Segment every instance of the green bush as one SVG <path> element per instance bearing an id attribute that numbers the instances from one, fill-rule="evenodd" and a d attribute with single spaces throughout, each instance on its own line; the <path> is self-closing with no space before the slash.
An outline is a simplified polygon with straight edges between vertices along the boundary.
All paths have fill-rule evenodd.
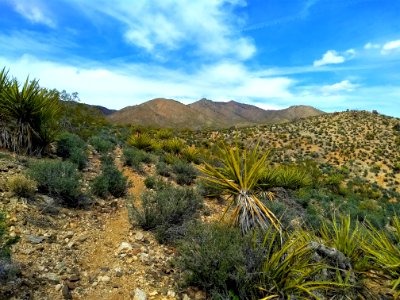
<path id="1" fill-rule="evenodd" d="M 56 150 L 57 155 L 65 159 L 68 159 L 77 165 L 79 170 L 81 170 L 86 167 L 88 161 L 87 148 L 86 144 L 78 135 L 70 133 L 63 133 L 58 137 L 57 142 L 57 152 Z"/>
<path id="2" fill-rule="evenodd" d="M 52 196 L 57 197 L 64 201 L 65 204 L 72 206 L 76 206 L 81 196 L 81 177 L 76 168 L 76 165 L 68 161 L 52 160 L 44 160 L 33 163 L 28 171 L 28 175 L 37 182 L 39 191 L 46 193 Z"/>
<path id="3" fill-rule="evenodd" d="M 163 188 L 166 184 L 162 179 L 162 178 L 155 176 L 149 176 L 145 178 L 144 182 L 145 186 L 149 189 L 154 189 L 159 190 Z"/>
<path id="4" fill-rule="evenodd" d="M 144 192 L 141 198 L 141 208 L 133 207 L 133 215 L 137 224 L 146 230 L 156 230 L 158 240 L 161 242 L 173 242 L 177 235 L 179 236 L 179 229 L 176 233 L 173 229 L 177 229 L 187 221 L 193 219 L 198 209 L 202 207 L 203 199 L 196 191 L 190 188 L 185 188 L 169 186 L 166 185 L 155 191 L 148 191 Z"/>
<path id="5" fill-rule="evenodd" d="M 133 148 L 128 148 L 123 150 L 124 165 L 132 167 L 138 171 L 142 171 L 142 167 L 141 164 L 143 163 L 148 164 L 152 162 L 153 161 L 151 155 L 142 150 L 137 149 Z"/>
<path id="6" fill-rule="evenodd" d="M 240 299 L 249 299 L 256 298 L 254 293 L 257 288 L 257 283 L 254 279 L 258 278 L 259 269 L 262 264 L 262 248 L 252 248 L 252 242 L 250 235 L 244 236 L 241 234 L 240 229 L 221 224 L 214 224 L 194 223 L 189 229 L 185 237 L 178 243 L 177 254 L 175 264 L 183 276 L 185 286 L 197 286 L 206 291 L 212 299 L 230 299 L 229 295 L 233 293 L 239 296 Z"/>
<path id="7" fill-rule="evenodd" d="M 126 195 L 129 184 L 128 183 L 128 178 L 123 175 L 121 171 L 118 170 L 114 163 L 112 156 L 106 156 L 101 156 L 102 166 L 102 173 L 96 177 L 94 179 L 91 185 L 91 190 L 93 194 L 97 196 L 102 198 L 106 198 L 109 194 L 116 198 L 122 197 Z"/>
<path id="8" fill-rule="evenodd" d="M 8 179 L 8 189 L 15 195 L 19 197 L 30 198 L 35 194 L 37 187 L 37 185 L 35 181 L 29 178 L 28 178 L 21 174 L 16 174 L 18 175 L 14 175 Z"/>
<path id="9" fill-rule="evenodd" d="M 173 165 L 172 168 L 173 171 L 176 175 L 176 182 L 180 185 L 189 185 L 193 183 L 194 183 L 198 173 L 196 169 L 190 164 L 186 163 L 182 161 L 179 161 Z"/>
<path id="10" fill-rule="evenodd" d="M 171 171 L 172 171 L 170 167 L 167 163 L 161 161 L 156 164 L 156 170 L 158 175 L 165 177 L 170 177 L 171 175 Z"/>
<path id="11" fill-rule="evenodd" d="M 107 153 L 113 150 L 115 146 L 115 144 L 113 143 L 104 136 L 94 136 L 90 138 L 88 142 L 94 147 L 94 149 L 100 153 Z"/>

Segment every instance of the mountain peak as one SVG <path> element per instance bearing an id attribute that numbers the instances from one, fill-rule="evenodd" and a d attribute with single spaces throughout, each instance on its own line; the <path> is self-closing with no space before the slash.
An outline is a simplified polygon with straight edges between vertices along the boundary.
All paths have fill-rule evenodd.
<path id="1" fill-rule="evenodd" d="M 109 118 L 112 122 L 128 124 L 138 124 L 146 126 L 178 128 L 190 128 L 194 129 L 207 128 L 227 128 L 233 126 L 246 126 L 274 122 L 290 121 L 300 118 L 322 114 L 322 112 L 312 107 L 298 105 L 281 110 L 265 110 L 255 106 L 238 102 L 233 100 L 226 102 L 217 102 L 203 98 L 191 104 L 187 105 L 173 99 L 160 98 L 156 98 L 141 104 L 125 108 L 120 111 L 113 113 Z"/>

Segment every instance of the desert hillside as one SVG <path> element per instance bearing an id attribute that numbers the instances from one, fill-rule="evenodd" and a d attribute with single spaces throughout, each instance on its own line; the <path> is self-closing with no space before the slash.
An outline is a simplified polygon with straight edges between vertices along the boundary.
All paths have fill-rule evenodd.
<path id="1" fill-rule="evenodd" d="M 400 119 L 389 117 L 364 111 L 348 111 L 322 115 L 292 122 L 251 127 L 235 130 L 209 132 L 198 139 L 210 140 L 217 142 L 221 139 L 234 140 L 236 136 L 240 144 L 245 145 L 253 144 L 258 140 L 264 149 L 272 149 L 271 159 L 275 162 L 293 163 L 308 160 L 318 161 L 318 163 L 336 167 L 352 176 L 365 179 L 371 183 L 375 183 L 382 187 L 400 192 Z"/>

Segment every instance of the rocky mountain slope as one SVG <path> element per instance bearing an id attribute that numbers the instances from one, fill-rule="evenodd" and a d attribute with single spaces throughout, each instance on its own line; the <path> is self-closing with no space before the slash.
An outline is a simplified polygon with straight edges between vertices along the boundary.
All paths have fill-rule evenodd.
<path id="1" fill-rule="evenodd" d="M 157 127 L 182 128 L 200 129 L 201 128 L 226 128 L 234 126 L 246 126 L 274 122 L 284 122 L 306 117 L 314 116 L 323 114 L 323 112 L 312 107 L 306 106 L 293 106 L 283 110 L 264 110 L 258 107 L 233 101 L 225 102 L 216 102 L 206 99 L 202 99 L 192 104 L 186 105 L 171 99 L 157 98 L 139 105 L 127 107 L 110 115 L 108 118 L 112 122 L 123 124 L 132 124 Z"/>

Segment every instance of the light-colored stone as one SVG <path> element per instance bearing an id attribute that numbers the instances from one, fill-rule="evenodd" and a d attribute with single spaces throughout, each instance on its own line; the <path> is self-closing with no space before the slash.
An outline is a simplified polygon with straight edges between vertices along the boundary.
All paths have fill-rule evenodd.
<path id="1" fill-rule="evenodd" d="M 135 289 L 134 300 L 147 300 L 147 296 L 145 292 L 142 290 L 138 288 Z"/>
<path id="2" fill-rule="evenodd" d="M 132 245 L 130 243 L 126 242 L 122 242 L 118 248 L 117 252 L 118 251 L 119 252 L 128 250 L 132 250 Z"/>
<path id="3" fill-rule="evenodd" d="M 142 241 L 144 238 L 144 236 L 142 232 L 137 232 L 134 237 L 136 241 Z"/>

